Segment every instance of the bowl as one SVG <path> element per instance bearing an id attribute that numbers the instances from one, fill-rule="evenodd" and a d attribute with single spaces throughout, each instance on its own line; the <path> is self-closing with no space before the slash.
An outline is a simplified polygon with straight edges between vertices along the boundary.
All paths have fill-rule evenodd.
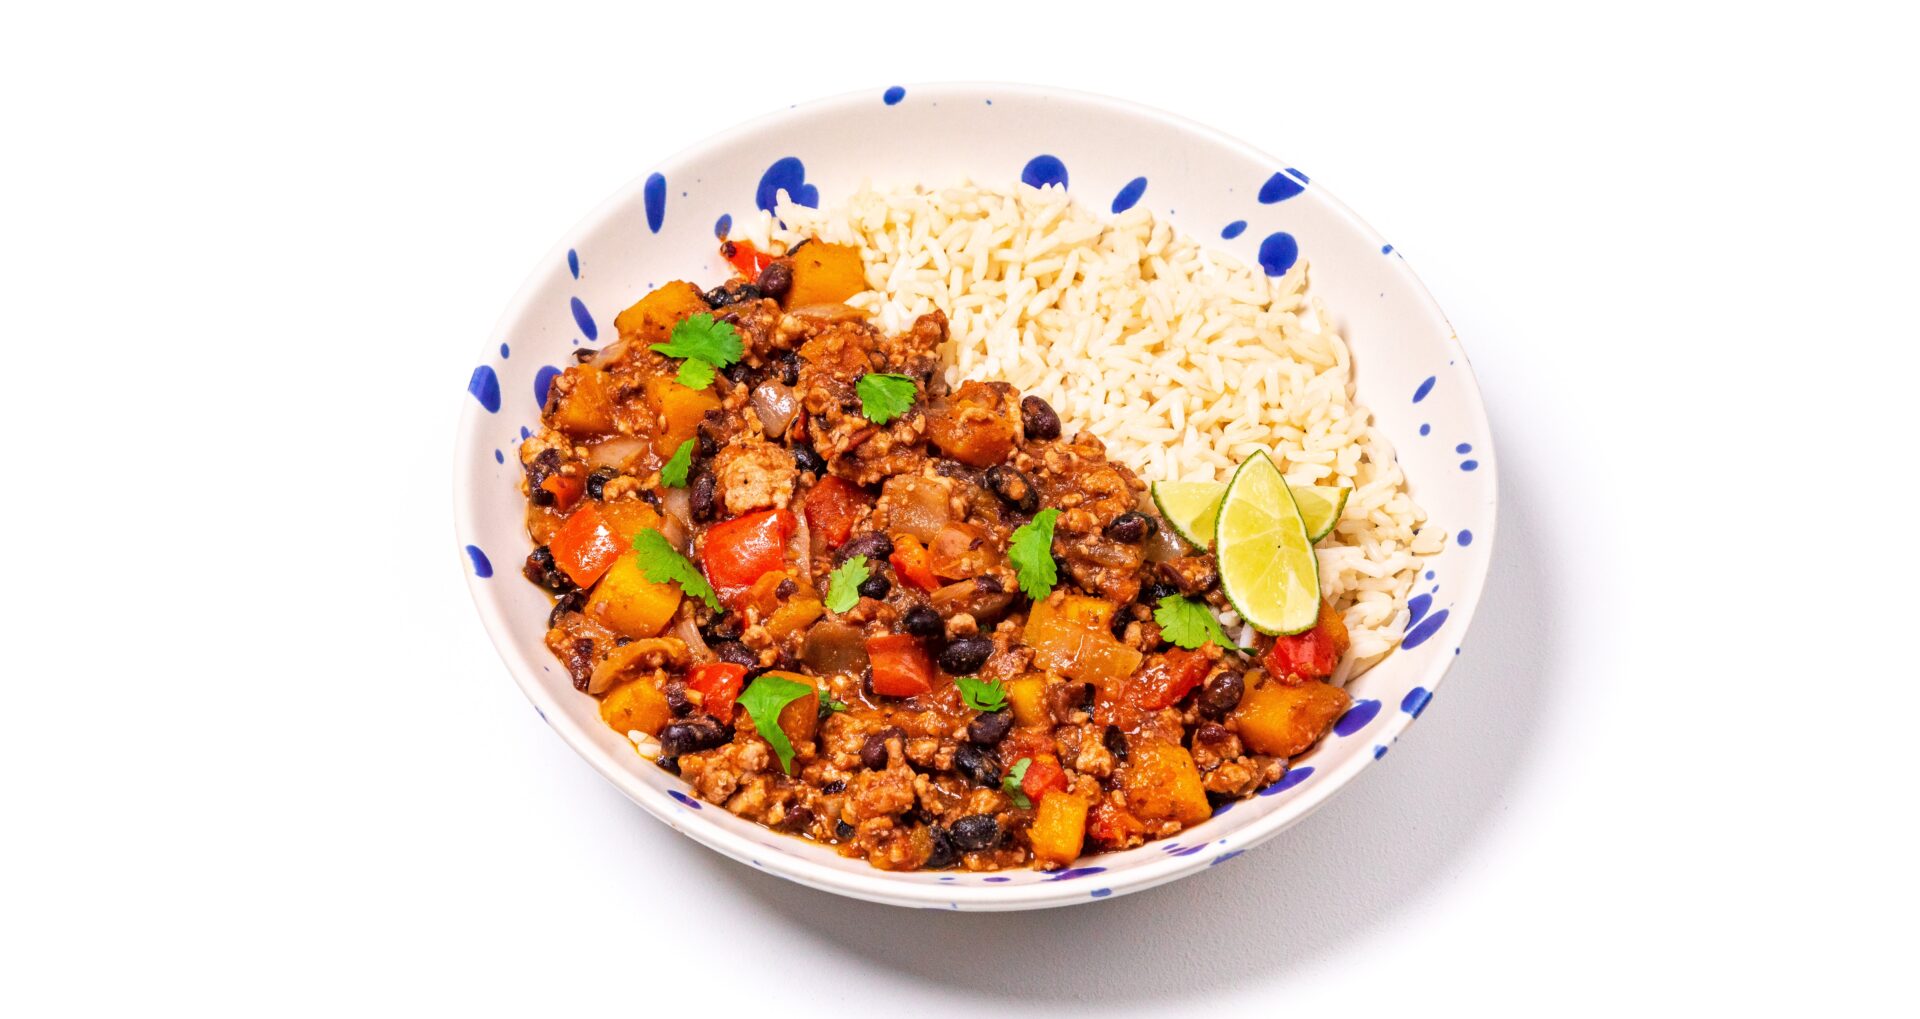
<path id="1" fill-rule="evenodd" d="M 1382 756 L 1427 706 L 1457 654 L 1487 573 L 1495 525 L 1496 471 L 1488 424 L 1465 352 L 1440 309 L 1393 246 L 1294 166 L 1210 129 L 1155 110 L 1095 95 L 1016 85 L 947 84 L 878 88 L 791 107 L 698 144 L 642 175 L 568 231 L 515 296 L 469 376 L 454 465 L 456 548 L 486 630 L 529 700 L 564 740 L 629 797 L 669 826 L 736 860 L 814 888 L 882 903 L 937 909 L 1012 910 L 1088 902 L 1153 886 L 1228 862 L 1299 821 Z M 1279 782 L 1173 837 L 1121 852 L 1087 856 L 1063 871 L 891 873 L 757 826 L 694 798 L 681 780 L 639 756 L 627 740 L 600 722 L 594 700 L 578 692 L 541 642 L 550 599 L 518 574 L 528 550 L 515 449 L 537 418 L 547 384 L 578 346 L 611 338 L 613 315 L 659 283 L 685 277 L 710 286 L 727 275 L 715 242 L 733 219 L 768 205 L 777 187 L 806 204 L 837 202 L 868 180 L 880 185 L 943 184 L 964 178 L 983 183 L 1057 181 L 1098 214 L 1143 201 L 1194 239 L 1252 265 L 1297 251 L 1353 352 L 1357 393 L 1396 450 L 1416 499 L 1448 539 L 1416 584 L 1411 623 L 1399 648 L 1349 686 L 1355 703 L 1327 737 Z M 1284 856 L 1265 856 L 1260 866 L 1288 867 Z"/>

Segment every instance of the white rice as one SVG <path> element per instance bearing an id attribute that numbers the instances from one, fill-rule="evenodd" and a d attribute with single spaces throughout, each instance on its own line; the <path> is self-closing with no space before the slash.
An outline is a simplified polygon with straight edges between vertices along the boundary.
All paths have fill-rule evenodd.
<path id="1" fill-rule="evenodd" d="M 1344 615 L 1354 645 L 1336 680 L 1353 676 L 1396 646 L 1407 619 L 1406 598 L 1421 567 L 1418 556 L 1440 551 L 1445 535 L 1420 527 L 1426 516 L 1410 497 L 1392 448 L 1354 398 L 1350 351 L 1309 289 L 1305 260 L 1278 279 L 1193 243 L 1142 206 L 1103 221 L 1069 200 L 1062 188 L 1000 190 L 964 185 L 933 190 L 858 191 L 844 205 L 818 210 L 792 204 L 782 192 L 775 217 L 764 213 L 736 224 L 734 238 L 777 251 L 810 236 L 861 248 L 871 290 L 850 300 L 894 331 L 937 307 L 950 319 L 952 340 L 944 352 L 947 380 L 1000 379 L 1047 399 L 1070 429 L 1089 430 L 1146 480 L 1226 480 L 1237 463 L 1257 450 L 1268 450 L 1291 482 L 1352 487 L 1341 521 L 1317 547 L 1322 591 Z M 1222 619 L 1248 643 L 1252 632 L 1229 610 Z"/>

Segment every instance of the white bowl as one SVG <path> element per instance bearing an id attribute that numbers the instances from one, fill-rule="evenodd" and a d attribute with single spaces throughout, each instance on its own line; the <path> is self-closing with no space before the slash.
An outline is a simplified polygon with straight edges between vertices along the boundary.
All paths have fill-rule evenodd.
<path id="1" fill-rule="evenodd" d="M 514 298 L 471 378 L 455 461 L 456 546 L 485 626 L 524 692 L 561 737 L 633 800 L 670 826 L 737 860 L 816 888 L 878 902 L 940 909 L 1003 910 L 1063 905 L 1139 890 L 1226 862 L 1303 818 L 1381 756 L 1422 710 L 1456 655 L 1488 570 L 1496 510 L 1495 464 L 1488 425 L 1468 360 L 1449 324 L 1408 265 L 1382 237 L 1287 162 L 1168 114 L 1097 96 L 1023 86 L 961 84 L 882 88 L 788 108 L 686 150 L 630 184 L 568 233 Z M 1399 649 L 1349 687 L 1356 703 L 1327 738 L 1277 784 L 1175 837 L 1123 852 L 1089 856 L 1063 872 L 889 873 L 752 824 L 692 797 L 679 779 L 638 756 L 629 741 L 600 722 L 593 699 L 579 693 L 541 642 L 550 599 L 518 574 L 527 551 L 515 448 L 540 411 L 536 393 L 576 345 L 609 338 L 614 314 L 657 284 L 680 277 L 715 284 L 727 275 L 716 249 L 716 221 L 749 213 L 775 183 L 801 199 L 832 203 L 863 184 L 1012 183 L 1042 154 L 1059 161 L 1074 197 L 1104 215 L 1129 181 L 1146 178 L 1142 201 L 1195 238 L 1255 265 L 1267 237 L 1290 235 L 1355 356 L 1358 395 L 1397 450 L 1415 497 L 1448 540 L 1416 587 L 1422 612 Z M 1288 866 L 1285 856 L 1267 856 L 1262 866 Z"/>

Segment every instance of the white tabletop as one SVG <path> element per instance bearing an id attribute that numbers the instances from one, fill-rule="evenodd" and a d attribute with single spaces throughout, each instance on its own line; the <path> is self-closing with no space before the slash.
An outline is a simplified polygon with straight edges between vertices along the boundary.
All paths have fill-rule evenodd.
<path id="1" fill-rule="evenodd" d="M 216 17 L 153 6 L 109 16 L 39 9 L 4 44 L 10 152 L 0 163 L 13 368 L 7 375 L 10 618 L 0 759 L 8 804 L 0 1012 L 393 1013 L 938 1016 L 1387 1014 L 1435 1007 L 1491 1013 L 1910 1012 L 1914 859 L 1912 610 L 1916 216 L 1911 33 L 1831 3 L 1775 15 L 1523 6 L 1504 14 L 1247 7 L 1065 15 L 1045 5 L 786 5 L 761 11 L 623 3 L 575 12 L 243 7 Z M 1300 826 L 1232 865 L 1139 895 L 1039 914 L 941 916 L 844 901 L 739 867 L 670 832 L 597 777 L 537 718 L 493 654 L 467 598 L 450 529 L 448 464 L 462 381 L 495 319 L 541 251 L 604 196 L 663 156 L 773 106 L 846 90 L 941 79 L 1031 80 L 1120 95 L 1220 126 L 1304 169 L 1391 238 L 1449 313 L 1482 380 L 1502 463 L 1500 541 L 1487 593 L 1446 686 L 1385 761 Z"/>

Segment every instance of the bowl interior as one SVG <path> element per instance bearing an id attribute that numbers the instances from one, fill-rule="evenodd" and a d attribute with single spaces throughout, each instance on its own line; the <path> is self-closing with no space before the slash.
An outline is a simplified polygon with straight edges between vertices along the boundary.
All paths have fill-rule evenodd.
<path id="1" fill-rule="evenodd" d="M 566 235 L 518 294 L 471 373 L 455 464 L 456 537 L 474 598 L 494 643 L 540 714 L 608 779 L 667 824 L 736 859 L 813 886 L 876 901 L 933 908 L 1016 909 L 1087 901 L 1141 888 L 1227 861 L 1297 820 L 1377 758 L 1421 711 L 1457 652 L 1487 569 L 1495 514 L 1495 475 L 1489 431 L 1468 362 L 1451 328 L 1407 264 L 1388 243 L 1298 170 L 1217 133 L 1155 111 L 1093 96 L 1014 86 L 944 85 L 872 90 L 784 110 L 681 153 L 624 189 Z M 1358 396 L 1396 450 L 1415 497 L 1448 540 L 1415 584 L 1416 616 L 1399 649 L 1349 687 L 1356 703 L 1328 738 L 1276 785 L 1172 839 L 1085 859 L 1068 872 L 886 874 L 796 839 L 774 834 L 691 797 L 682 782 L 639 757 L 625 739 L 600 723 L 593 700 L 577 692 L 541 642 L 549 599 L 517 574 L 527 550 L 515 450 L 537 417 L 547 383 L 577 347 L 609 341 L 614 315 L 659 283 L 683 277 L 708 286 L 725 277 L 715 235 L 781 187 L 801 200 L 833 204 L 868 180 L 879 185 L 1008 184 L 1021 178 L 1064 181 L 1075 199 L 1102 215 L 1144 178 L 1138 200 L 1202 243 L 1251 264 L 1277 264 L 1291 246 L 1311 264 L 1314 288 L 1354 351 Z"/>

